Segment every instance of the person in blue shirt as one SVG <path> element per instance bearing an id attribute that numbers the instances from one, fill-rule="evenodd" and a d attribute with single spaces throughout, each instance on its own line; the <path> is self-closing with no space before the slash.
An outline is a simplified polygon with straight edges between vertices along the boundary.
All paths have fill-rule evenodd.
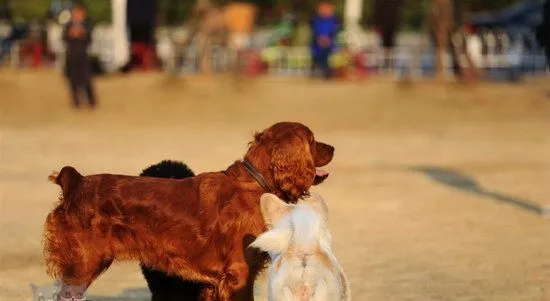
<path id="1" fill-rule="evenodd" d="M 339 29 L 339 20 L 335 14 L 335 5 L 330 1 L 326 0 L 320 2 L 317 9 L 317 13 L 315 14 L 311 23 L 312 37 L 311 41 L 312 73 L 313 75 L 319 69 L 321 69 L 325 79 L 330 79 L 332 75 L 332 71 L 329 64 L 329 59 L 335 48 L 335 39 Z"/>

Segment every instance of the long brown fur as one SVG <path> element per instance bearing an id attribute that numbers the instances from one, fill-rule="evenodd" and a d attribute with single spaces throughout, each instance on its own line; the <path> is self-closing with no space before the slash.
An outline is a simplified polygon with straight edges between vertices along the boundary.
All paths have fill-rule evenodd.
<path id="1" fill-rule="evenodd" d="M 57 174 L 52 174 L 49 178 L 63 189 L 62 201 L 47 217 L 45 225 L 45 256 L 47 271 L 50 275 L 72 285 L 89 285 L 116 260 L 137 260 L 149 267 L 193 281 L 212 284 L 212 295 L 204 298 L 219 300 L 252 300 L 252 286 L 254 278 L 265 262 L 265 256 L 256 250 L 246 248 L 266 228 L 260 210 L 259 201 L 262 194 L 266 192 L 244 168 L 242 161 L 237 161 L 224 171 L 204 173 L 188 179 L 165 179 L 106 174 L 83 176 L 71 167 L 65 167 Z M 313 134 L 309 128 L 299 123 L 284 122 L 275 124 L 261 133 L 255 135 L 244 158 L 254 166 L 274 189 L 273 193 L 288 202 L 293 203 L 309 193 L 310 186 L 323 181 L 326 177 L 316 177 L 316 168 L 328 164 L 332 159 L 334 150 L 332 146 L 315 141 Z"/>

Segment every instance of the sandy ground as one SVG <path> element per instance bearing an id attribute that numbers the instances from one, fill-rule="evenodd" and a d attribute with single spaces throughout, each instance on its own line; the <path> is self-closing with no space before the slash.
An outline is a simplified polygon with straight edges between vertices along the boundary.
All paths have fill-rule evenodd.
<path id="1" fill-rule="evenodd" d="M 268 79 L 243 81 L 237 88 L 225 77 L 170 80 L 160 75 L 142 74 L 101 79 L 96 82 L 102 106 L 96 111 L 72 111 L 64 83 L 57 73 L 49 72 L 16 73 L 3 71 L 0 78 L 0 301 L 30 301 L 29 282 L 41 284 L 51 282 L 42 265 L 41 233 L 45 216 L 56 201 L 59 189 L 45 180 L 48 173 L 65 165 L 74 165 L 84 173 L 106 172 L 136 174 L 149 164 L 168 158 L 184 160 L 197 172 L 220 170 L 242 156 L 253 131 L 262 129 L 277 121 L 288 120 L 300 121 L 310 126 L 319 140 L 329 142 L 336 147 L 335 159 L 329 166 L 332 175 L 323 185 L 316 188 L 329 202 L 335 251 L 349 277 L 355 300 L 514 300 L 550 301 L 550 220 L 542 216 L 540 209 L 550 205 L 550 101 L 545 81 L 529 81 L 520 85 L 483 85 L 472 87 L 426 83 L 402 87 L 388 80 L 331 83 L 313 82 L 301 79 Z M 146 300 L 146 285 L 135 263 L 117 263 L 89 289 L 93 300 Z"/>

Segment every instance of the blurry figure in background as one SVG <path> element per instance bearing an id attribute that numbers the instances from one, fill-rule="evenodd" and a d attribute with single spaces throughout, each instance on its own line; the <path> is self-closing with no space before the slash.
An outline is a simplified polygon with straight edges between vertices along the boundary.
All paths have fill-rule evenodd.
<path id="1" fill-rule="evenodd" d="M 178 46 L 176 51 L 180 57 L 196 36 L 200 55 L 200 70 L 207 73 L 211 72 L 212 46 L 216 40 L 229 47 L 231 52 L 236 54 L 235 56 L 237 61 L 240 54 L 250 46 L 250 39 L 252 31 L 254 27 L 257 10 L 256 6 L 251 3 L 237 1 L 229 3 L 223 7 L 219 7 L 213 4 L 208 0 L 198 0 L 192 10 L 192 15 L 186 25 L 188 27 L 186 37 Z M 230 64 L 237 67 L 238 62 L 233 62 Z"/>
<path id="2" fill-rule="evenodd" d="M 43 51 L 41 42 L 42 38 L 42 27 L 40 23 L 35 19 L 28 24 L 26 36 L 21 40 L 20 54 L 20 58 L 21 62 L 24 67 L 29 67 L 29 66 L 34 68 L 40 66 L 41 62 L 42 52 Z"/>
<path id="3" fill-rule="evenodd" d="M 317 11 L 313 18 L 311 25 L 312 32 L 311 47 L 311 54 L 312 60 L 311 71 L 313 76 L 319 68 L 321 69 L 324 79 L 330 79 L 333 73 L 329 64 L 329 59 L 335 48 L 335 39 L 340 27 L 340 23 L 335 14 L 335 6 L 330 0 L 323 0 L 318 4 Z"/>
<path id="4" fill-rule="evenodd" d="M 92 84 L 92 75 L 90 63 L 88 55 L 88 49 L 91 39 L 92 26 L 90 21 L 87 16 L 86 8 L 81 3 L 77 3 L 72 7 L 71 14 L 71 19 L 65 26 L 63 34 L 63 38 L 66 43 L 66 64 L 65 69 L 69 82 L 72 95 L 72 101 L 75 108 L 80 108 L 80 92 L 85 92 L 89 104 L 92 108 L 96 108 L 96 100 Z"/>
<path id="5" fill-rule="evenodd" d="M 543 7 L 543 20 L 542 24 L 538 27 L 537 32 L 537 37 L 539 42 L 545 49 L 546 58 L 548 67 L 550 68 L 550 1 L 546 0 Z"/>
<path id="6" fill-rule="evenodd" d="M 460 0 L 451 0 L 453 21 L 451 26 L 452 30 L 452 34 L 448 46 L 452 61 L 452 69 L 455 76 L 458 80 L 465 80 L 469 82 L 474 82 L 478 80 L 480 76 L 480 72 L 483 62 L 483 44 L 480 36 L 475 26 L 463 23 L 464 15 L 463 17 L 464 10 L 461 4 Z M 437 45 L 437 38 L 436 33 L 437 29 L 431 28 L 432 30 L 430 33 L 434 45 Z"/>
<path id="7" fill-rule="evenodd" d="M 22 20 L 19 22 L 14 22 L 12 25 L 11 30 L 8 36 L 0 40 L 0 61 L 2 61 L 5 56 L 9 54 L 15 42 L 24 38 L 28 31 L 28 25 Z"/>
<path id="8" fill-rule="evenodd" d="M 469 81 L 474 82 L 479 78 L 479 71 L 482 66 L 483 61 L 482 50 L 483 47 L 481 37 L 478 35 L 475 27 L 471 25 L 466 25 L 464 30 L 465 34 L 465 43 L 462 55 L 463 61 L 461 65 L 461 69 L 460 74 L 465 77 L 465 79 Z"/>
<path id="9" fill-rule="evenodd" d="M 243 51 L 251 46 L 251 35 L 254 28 L 257 12 L 257 7 L 252 3 L 241 1 L 235 1 L 228 4 L 224 8 L 225 23 L 229 31 L 229 41 L 232 47 L 237 51 Z"/>
<path id="10" fill-rule="evenodd" d="M 229 48 L 233 55 L 234 61 L 230 64 L 234 66 L 234 71 L 240 74 L 243 63 L 243 55 L 251 46 L 251 38 L 255 23 L 258 10 L 256 6 L 252 3 L 241 1 L 235 1 L 225 5 L 223 9 L 225 25 L 228 31 L 228 42 Z"/>
<path id="11" fill-rule="evenodd" d="M 10 54 L 12 47 L 17 40 L 24 38 L 27 33 L 28 27 L 26 23 L 22 20 L 13 20 L 11 10 L 7 2 L 3 2 L 0 6 L 0 23 L 2 23 L 6 26 L 7 32 L 5 32 L 3 36 L 0 36 L 0 63 L 6 55 Z"/>
<path id="12" fill-rule="evenodd" d="M 146 68 L 151 68 L 159 61 L 156 59 L 155 44 L 155 30 L 157 11 L 157 0 L 127 0 L 127 24 L 129 28 L 130 54 L 130 60 L 125 66 L 121 68 L 121 71 L 125 73 L 131 71 L 134 67 L 139 66 Z"/>
<path id="13" fill-rule="evenodd" d="M 500 36 L 500 43 L 502 46 L 502 52 L 507 53 L 507 61 L 508 75 L 507 80 L 514 82 L 521 81 L 523 73 L 522 69 L 522 65 L 524 53 L 524 39 L 521 37 L 516 37 L 510 41 L 506 33 L 503 33 L 498 36 Z"/>
<path id="14" fill-rule="evenodd" d="M 461 0 L 452 0 L 453 19 L 452 32 L 453 32 L 448 46 L 451 56 L 453 73 L 457 79 L 463 79 L 463 71 L 459 61 L 460 61 L 459 54 L 457 46 L 455 42 L 456 39 L 460 39 L 462 48 L 465 43 L 464 38 L 464 34 L 462 31 L 463 17 L 463 13 L 461 5 Z M 435 32 L 431 31 L 431 37 L 434 45 L 436 45 L 436 41 Z"/>
<path id="15" fill-rule="evenodd" d="M 270 66 L 274 67 L 279 66 L 289 66 L 290 62 L 288 54 L 289 49 L 287 48 L 295 45 L 298 29 L 297 15 L 291 10 L 287 10 L 283 8 L 277 11 L 282 11 L 282 15 L 272 34 L 268 39 L 266 48 L 262 49 L 261 54 L 263 63 L 262 69 L 268 70 Z M 306 34 L 306 43 L 300 46 L 306 46 L 311 35 L 309 32 L 309 25 L 305 25 L 308 31 Z"/>
<path id="16" fill-rule="evenodd" d="M 227 44 L 228 34 L 221 9 L 209 1 L 211 0 L 197 0 L 196 4 L 193 6 L 189 20 L 186 25 L 187 29 L 186 37 L 183 42 L 179 43 L 177 52 L 179 57 L 183 58 L 183 55 L 192 41 L 196 38 L 200 55 L 200 70 L 207 73 L 211 71 L 211 53 L 213 40 L 217 37 L 221 39 L 225 43 Z"/>
<path id="17" fill-rule="evenodd" d="M 49 30 L 50 26 L 54 21 L 48 17 L 42 23 L 40 27 L 40 32 L 41 58 L 42 62 L 46 61 L 49 66 L 55 62 L 55 54 L 49 42 L 50 40 L 50 34 Z"/>
<path id="18" fill-rule="evenodd" d="M 392 68 L 391 58 L 393 57 L 396 39 L 396 33 L 397 33 L 400 21 L 400 10 L 403 5 L 403 0 L 373 0 L 373 24 L 375 30 L 381 38 L 382 46 L 384 52 L 383 55 L 383 68 Z"/>
<path id="19" fill-rule="evenodd" d="M 269 39 L 267 43 L 270 46 L 291 46 L 296 32 L 297 26 L 297 19 L 295 14 L 291 11 L 285 11 L 282 16 L 281 21 L 276 27 L 273 35 Z"/>
<path id="20" fill-rule="evenodd" d="M 445 72 L 445 65 L 444 61 L 445 55 L 450 44 L 450 38 L 454 23 L 454 19 L 453 8 L 451 0 L 432 0 L 431 7 L 428 14 L 429 28 L 430 32 L 434 38 L 435 42 L 435 71 L 437 79 L 443 79 Z"/>
<path id="21" fill-rule="evenodd" d="M 471 58 L 472 65 L 476 68 L 480 68 L 483 60 L 482 55 L 482 42 L 480 36 L 478 35 L 475 27 L 471 25 L 467 25 L 465 30 L 466 34 L 467 51 Z"/>

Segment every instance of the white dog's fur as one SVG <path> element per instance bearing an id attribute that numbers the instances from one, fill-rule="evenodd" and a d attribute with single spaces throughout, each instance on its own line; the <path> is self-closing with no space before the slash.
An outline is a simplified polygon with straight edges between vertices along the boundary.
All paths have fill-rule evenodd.
<path id="1" fill-rule="evenodd" d="M 323 199 L 318 195 L 314 195 L 296 205 L 286 204 L 276 196 L 272 194 L 264 194 L 261 198 L 261 208 L 264 219 L 270 230 L 262 234 L 250 246 L 269 252 L 272 262 L 268 270 L 268 301 L 347 301 L 351 300 L 349 285 L 341 267 L 331 250 L 331 236 L 328 230 L 328 209 Z"/>

